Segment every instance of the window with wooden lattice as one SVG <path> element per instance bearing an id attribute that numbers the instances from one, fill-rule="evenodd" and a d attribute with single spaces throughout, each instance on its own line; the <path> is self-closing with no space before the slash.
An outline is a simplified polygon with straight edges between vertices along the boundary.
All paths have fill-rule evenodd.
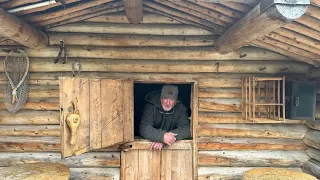
<path id="1" fill-rule="evenodd" d="M 248 77 L 246 78 L 242 78 L 242 118 L 246 120 L 254 123 L 260 120 L 266 120 L 285 121 L 285 77 Z"/>

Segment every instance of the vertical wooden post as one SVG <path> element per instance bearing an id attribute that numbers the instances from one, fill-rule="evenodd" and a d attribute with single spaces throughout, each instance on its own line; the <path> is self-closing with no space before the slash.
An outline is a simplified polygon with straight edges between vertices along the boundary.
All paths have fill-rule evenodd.
<path id="1" fill-rule="evenodd" d="M 247 91 L 248 83 L 248 78 L 245 78 L 245 88 L 246 100 L 245 104 L 246 108 L 245 106 L 246 116 L 246 122 L 248 119 L 248 108 L 247 110 L 248 106 L 247 108 L 248 104 L 248 89 Z"/>
<path id="2" fill-rule="evenodd" d="M 273 103 L 276 104 L 276 100 L 274 99 L 276 98 L 275 95 L 276 97 L 275 86 L 275 81 L 272 81 L 273 85 Z M 275 110 L 277 105 L 273 105 L 275 106 L 272 106 L 273 110 L 273 119 L 277 119 L 275 117 Z"/>

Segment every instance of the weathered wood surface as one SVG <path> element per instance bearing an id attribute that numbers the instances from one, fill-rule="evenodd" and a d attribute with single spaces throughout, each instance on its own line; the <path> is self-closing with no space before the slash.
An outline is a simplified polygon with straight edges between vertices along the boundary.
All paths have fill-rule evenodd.
<path id="1" fill-rule="evenodd" d="M 236 123 L 242 123 L 251 124 L 253 123 L 244 119 L 243 120 L 241 113 L 235 113 L 233 112 L 229 113 L 223 112 L 225 113 L 219 112 L 210 112 L 200 111 L 198 118 L 198 120 L 200 124 L 209 123 L 231 124 Z M 305 124 L 306 122 L 306 120 L 285 120 L 287 121 L 280 120 L 280 121 L 268 119 L 266 118 L 256 118 L 255 123 L 260 123 L 264 124 L 271 123 L 283 124 L 281 123 L 290 124 Z"/>
<path id="2" fill-rule="evenodd" d="M 46 97 L 51 98 L 55 98 L 59 97 L 59 91 L 57 90 L 51 90 L 47 89 L 49 90 L 29 90 L 27 96 L 29 98 L 41 98 Z M 3 92 L 4 91 L 0 92 L 0 98 L 3 98 L 4 96 Z"/>
<path id="3" fill-rule="evenodd" d="M 295 72 L 300 73 L 305 73 L 309 68 L 307 64 L 302 65 L 295 62 L 289 62 L 283 63 L 270 61 L 268 62 L 257 61 L 259 62 L 252 61 L 248 62 L 244 61 L 212 61 L 208 59 L 204 61 L 182 61 L 178 60 L 176 61 L 170 60 L 165 63 L 161 60 L 150 61 L 148 60 L 127 60 L 93 59 L 77 59 L 81 61 L 81 71 L 84 72 L 94 71 L 103 72 L 120 72 L 143 73 L 206 73 L 216 72 L 217 68 L 216 64 L 219 63 L 219 73 L 291 73 Z M 48 58 L 32 58 L 29 70 L 29 72 L 56 72 L 58 68 L 62 72 L 70 72 L 70 67 L 63 64 L 55 64 L 53 67 Z M 0 64 L 1 69 L 4 65 Z M 72 61 L 73 57 L 68 59 Z M 4 70 L 0 69 L 0 73 Z"/>
<path id="4" fill-rule="evenodd" d="M 201 150 L 239 150 L 237 151 L 246 150 L 277 150 L 290 151 L 305 150 L 307 147 L 303 142 L 302 140 L 286 139 L 276 139 L 254 138 L 236 138 L 214 137 L 203 137 L 198 139 L 198 149 Z"/>
<path id="5" fill-rule="evenodd" d="M 304 143 L 319 150 L 320 150 L 320 131 L 314 130 L 309 130 L 306 134 L 304 138 L 303 139 Z"/>
<path id="6" fill-rule="evenodd" d="M 58 125 L 20 125 L 22 126 L 15 125 L 9 126 L 0 126 L 0 136 L 35 136 L 39 137 L 46 136 L 60 136 L 60 132 L 59 127 Z"/>
<path id="7" fill-rule="evenodd" d="M 303 139 L 303 138 L 308 130 L 304 125 L 282 124 L 226 124 L 199 124 L 199 130 L 198 135 L 201 136 L 229 137 L 233 137 L 254 138 L 273 138 L 296 139 Z"/>
<path id="8" fill-rule="evenodd" d="M 308 147 L 306 151 L 307 153 L 311 158 L 316 160 L 320 162 L 320 150 L 310 147 Z"/>
<path id="9" fill-rule="evenodd" d="M 212 179 L 216 180 L 220 179 L 227 180 L 242 180 L 242 173 L 246 171 L 257 167 L 199 167 L 198 171 L 199 173 L 199 180 L 205 180 Z M 301 171 L 301 169 L 299 168 L 282 168 L 282 166 L 281 169 L 289 169 L 297 171 Z M 280 167 L 276 167 L 279 168 L 280 168 Z"/>
<path id="10" fill-rule="evenodd" d="M 21 20 L 15 16 L 10 14 L 4 10 L 5 9 L 0 8 L 0 18 L 2 23 L 7 25 L 5 26 L 1 26 L 0 30 L 0 34 L 3 36 L 7 37 L 25 46 L 32 48 L 40 48 L 44 47 L 48 45 L 48 37 L 44 33 L 40 31 L 35 29 L 27 23 Z"/>
<path id="11" fill-rule="evenodd" d="M 308 174 L 302 172 L 285 169 L 274 168 L 270 168 L 266 167 L 268 168 L 258 168 L 249 170 L 243 173 L 243 180 L 253 180 L 257 178 L 255 177 L 259 177 L 259 179 L 268 179 L 281 180 L 285 179 L 300 180 L 318 180 L 315 177 Z"/>
<path id="12" fill-rule="evenodd" d="M 10 113 L 6 110 L 2 110 L 1 112 L 0 110 L 0 124 L 3 125 L 18 125 L 22 124 L 29 125 L 36 124 L 38 125 L 43 124 L 47 124 L 58 125 L 59 123 L 59 112 L 57 111 L 34 111 L 22 110 L 18 112 L 15 114 Z"/>
<path id="13" fill-rule="evenodd" d="M 143 0 L 122 0 L 123 4 L 124 4 L 126 16 L 129 22 L 133 24 L 137 24 L 141 22 L 143 19 Z"/>
<path id="14" fill-rule="evenodd" d="M 222 55 L 216 52 L 213 47 L 178 47 L 174 48 L 170 47 L 150 47 L 134 48 L 126 47 L 128 48 L 105 47 L 70 46 L 68 49 L 68 57 L 81 58 L 108 58 L 113 59 L 152 60 L 158 59 L 167 60 L 255 60 L 253 61 L 262 60 L 266 61 L 269 60 L 274 60 L 278 61 L 283 60 L 289 60 L 288 58 L 279 54 L 266 50 L 260 48 L 250 47 L 244 47 L 238 50 L 228 54 Z M 34 49 L 27 49 L 26 52 L 29 58 L 35 57 L 48 58 L 52 58 L 56 57 L 59 49 L 58 47 L 49 47 L 40 50 Z M 7 52 L 0 51 L 0 56 L 6 56 Z M 142 53 L 145 56 L 141 56 Z"/>
<path id="15" fill-rule="evenodd" d="M 311 129 L 318 130 L 320 131 L 320 121 L 316 120 L 317 121 L 307 121 L 306 126 Z"/>
<path id="16" fill-rule="evenodd" d="M 120 168 L 99 168 L 95 167 L 93 168 L 70 168 L 70 172 L 71 174 L 70 179 L 85 180 L 120 180 Z"/>
<path id="17" fill-rule="evenodd" d="M 151 142 L 147 140 L 143 140 L 139 141 L 135 140 L 135 141 L 124 144 L 123 148 L 126 150 L 150 150 L 150 149 L 152 142 Z M 190 140 L 178 140 L 180 141 L 176 141 L 173 145 L 169 146 L 164 146 L 163 149 L 166 150 L 191 150 L 192 148 L 192 141 Z"/>
<path id="18" fill-rule="evenodd" d="M 14 137 L 7 136 L 3 137 L 0 137 L 0 152 L 59 152 L 60 150 L 60 138 L 58 137 Z"/>
<path id="19" fill-rule="evenodd" d="M 47 35 L 49 35 L 49 45 L 59 45 L 62 38 L 66 44 L 71 45 L 86 45 L 90 44 L 92 46 L 125 46 L 123 47 L 132 46 L 173 46 L 171 47 L 180 46 L 212 46 L 216 37 L 214 36 L 171 36 L 149 35 L 133 35 L 101 34 L 77 33 L 57 33 L 51 32 Z"/>
<path id="20" fill-rule="evenodd" d="M 24 105 L 24 110 L 28 109 L 29 110 L 57 110 L 55 111 L 59 110 L 59 103 L 55 102 L 26 102 Z M 0 110 L 4 110 L 6 109 L 4 104 L 2 102 L 0 105 Z"/>
<path id="21" fill-rule="evenodd" d="M 0 177 L 4 179 L 33 179 L 44 180 L 48 179 L 65 180 L 69 180 L 70 178 L 70 171 L 69 167 L 64 164 L 60 163 L 44 162 L 39 162 L 37 163 L 25 164 L 8 167 L 2 168 L 0 171 Z"/>
<path id="22" fill-rule="evenodd" d="M 219 53 L 223 54 L 231 52 L 266 34 L 273 31 L 273 30 L 277 29 L 299 17 L 305 13 L 307 6 L 302 6 L 278 5 L 269 4 L 271 5 L 266 9 L 261 9 L 260 3 L 255 7 L 230 28 L 221 36 L 217 40 L 215 44 L 215 48 Z M 298 12 L 293 14 L 288 12 L 293 12 L 291 11 Z M 280 6 L 281 10 L 278 10 L 279 6 Z M 287 10 L 280 11 L 285 8 Z"/>
<path id="23" fill-rule="evenodd" d="M 301 167 L 304 163 L 310 159 L 308 155 L 307 155 L 305 151 L 199 151 L 198 160 L 199 158 L 199 166 L 224 166 L 247 167 L 268 167 L 272 166 L 279 167 Z"/>
<path id="24" fill-rule="evenodd" d="M 61 159 L 61 154 L 52 152 L 53 153 L 46 152 L 40 153 L 42 152 L 36 153 L 20 153 L 0 152 L 0 167 L 12 166 L 13 165 L 24 164 L 38 162 L 59 162 L 68 165 L 69 168 L 78 167 L 120 167 L 120 152 L 92 152 L 69 158 Z"/>
<path id="25" fill-rule="evenodd" d="M 308 161 L 302 166 L 303 173 L 304 172 L 310 174 L 318 178 L 319 180 L 320 176 L 320 162 L 312 159 Z"/>
<path id="26" fill-rule="evenodd" d="M 102 23 L 87 22 L 83 23 L 74 23 L 66 25 L 56 27 L 46 30 L 49 32 L 71 32 L 76 33 L 74 32 L 91 33 L 97 33 L 120 34 L 138 34 L 161 35 L 182 35 L 180 34 L 187 35 L 214 35 L 213 33 L 207 30 L 196 27 L 190 25 L 168 24 L 140 24 L 136 25 L 132 24 L 127 24 L 111 23 L 106 26 Z"/>
<path id="27" fill-rule="evenodd" d="M 126 16 L 124 12 L 120 12 L 116 13 L 103 15 L 96 17 L 91 18 L 86 20 L 83 21 L 85 22 L 90 22 L 109 23 L 129 23 Z M 159 14 L 144 12 L 143 20 L 139 23 L 142 24 L 183 24 L 180 22 L 175 20 Z"/>

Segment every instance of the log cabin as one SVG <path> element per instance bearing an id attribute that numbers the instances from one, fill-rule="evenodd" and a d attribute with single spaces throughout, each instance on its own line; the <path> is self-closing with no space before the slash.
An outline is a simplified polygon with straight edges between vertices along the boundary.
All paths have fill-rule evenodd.
<path id="1" fill-rule="evenodd" d="M 3 62 L 11 50 L 23 49 L 30 61 L 27 81 L 29 88 L 27 101 L 22 109 L 15 113 L 8 113 L 3 98 L 8 95 L 1 90 L 0 119 L 0 168 L 37 162 L 58 162 L 69 166 L 71 174 L 70 179 L 113 179 L 117 180 L 144 179 L 197 179 L 201 180 L 218 179 L 241 179 L 244 172 L 253 168 L 268 167 L 290 169 L 307 173 L 320 178 L 320 99 L 315 95 L 308 103 L 313 113 L 313 118 L 281 118 L 290 106 L 279 100 L 277 105 L 270 109 L 268 105 L 259 107 L 249 103 L 248 109 L 246 104 L 248 96 L 256 98 L 254 94 L 257 88 L 255 80 L 265 78 L 265 83 L 260 84 L 256 95 L 265 97 L 273 91 L 283 91 L 274 97 L 285 99 L 280 94 L 293 88 L 284 85 L 286 81 L 315 82 L 320 78 L 320 21 L 320 0 L 279 1 L 267 0 L 75 0 L 46 1 L 35 0 L 0 0 L 0 72 L 0 85 L 2 90 L 8 83 Z M 176 84 L 180 90 L 179 98 L 189 107 L 192 138 L 185 140 L 177 141 L 174 145 L 166 147 L 160 151 L 150 151 L 150 142 L 139 137 L 138 127 L 145 94 L 150 91 L 160 89 L 162 84 Z M 71 133 L 66 123 L 66 117 L 76 109 L 81 119 L 76 134 L 75 144 L 70 144 Z M 61 61 L 54 63 L 61 47 L 65 48 L 66 53 L 65 64 Z M 267 79 L 279 78 L 283 80 L 280 86 L 267 85 Z M 248 114 L 259 114 L 260 118 L 247 118 Z M 320 86 L 314 92 L 320 97 Z"/>

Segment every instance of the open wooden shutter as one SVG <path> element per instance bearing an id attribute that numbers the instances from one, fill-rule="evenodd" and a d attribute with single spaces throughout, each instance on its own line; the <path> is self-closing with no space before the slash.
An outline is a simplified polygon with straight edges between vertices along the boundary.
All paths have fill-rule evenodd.
<path id="1" fill-rule="evenodd" d="M 61 117 L 60 121 L 61 127 L 61 145 L 62 157 L 72 156 L 84 153 L 94 149 L 98 149 L 127 142 L 133 141 L 134 137 L 133 122 L 133 82 L 129 81 L 106 79 L 73 78 L 66 78 L 60 78 L 60 95 Z M 71 131 L 65 121 L 66 118 L 69 113 L 68 108 L 72 102 L 74 103 L 79 112 L 80 118 L 80 123 L 77 130 L 77 134 L 76 143 L 73 145 L 70 144 Z"/>

